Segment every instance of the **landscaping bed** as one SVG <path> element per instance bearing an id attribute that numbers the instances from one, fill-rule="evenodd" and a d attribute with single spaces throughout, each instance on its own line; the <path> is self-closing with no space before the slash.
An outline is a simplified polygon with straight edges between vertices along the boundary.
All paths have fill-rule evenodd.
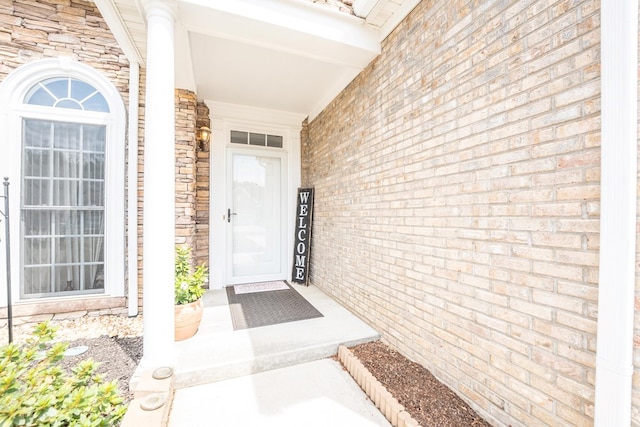
<path id="1" fill-rule="evenodd" d="M 425 368 L 417 363 L 411 361 L 396 351 L 379 341 L 375 341 L 356 346 L 349 349 L 360 361 L 364 366 L 390 393 L 419 424 L 424 427 L 491 427 L 488 423 L 483 419 L 456 394 L 440 382 Z"/>

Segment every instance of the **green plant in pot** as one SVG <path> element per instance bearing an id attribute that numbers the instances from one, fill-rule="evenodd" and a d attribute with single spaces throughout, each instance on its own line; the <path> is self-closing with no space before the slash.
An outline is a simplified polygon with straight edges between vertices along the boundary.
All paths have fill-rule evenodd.
<path id="1" fill-rule="evenodd" d="M 206 290 L 204 287 L 208 279 L 208 270 L 205 264 L 193 268 L 192 263 L 191 250 L 185 246 L 180 246 L 176 248 L 175 263 L 175 276 L 174 291 L 175 303 L 175 340 L 178 341 L 192 337 L 197 331 L 202 317 L 203 309 L 202 297 Z"/>

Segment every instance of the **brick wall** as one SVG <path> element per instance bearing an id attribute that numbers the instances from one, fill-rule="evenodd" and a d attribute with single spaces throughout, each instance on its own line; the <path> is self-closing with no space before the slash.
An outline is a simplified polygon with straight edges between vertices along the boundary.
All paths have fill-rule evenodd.
<path id="1" fill-rule="evenodd" d="M 314 160 L 305 154 L 310 149 L 309 130 L 308 119 L 305 119 L 302 124 L 300 135 L 301 152 L 304 154 L 301 157 L 301 174 L 303 182 L 302 183 L 302 187 L 306 187 L 310 184 L 304 180 L 310 177 L 309 168 L 313 161 Z"/>
<path id="2" fill-rule="evenodd" d="M 637 197 L 637 208 L 638 216 L 637 220 L 636 241 L 636 288 L 634 300 L 634 305 L 636 309 L 634 321 L 634 354 L 633 356 L 634 364 L 632 402 L 632 425 L 635 427 L 640 426 L 640 251 L 638 250 L 640 247 L 640 197 Z M 640 173 L 638 176 L 638 189 L 640 189 Z M 640 172 L 640 163 L 637 168 Z M 640 129 L 640 116 L 638 119 Z M 639 141 L 639 153 L 640 151 L 640 139 Z M 638 111 L 640 115 L 640 104 Z M 639 76 L 640 74 L 640 64 L 639 66 Z M 638 98 L 640 101 L 640 92 Z"/>
<path id="3" fill-rule="evenodd" d="M 540 425 L 592 425 L 593 417 L 599 236 L 600 93 L 599 68 L 599 1 L 480 2 L 435 0 L 422 2 L 384 42 L 382 54 L 308 126 L 308 143 L 304 145 L 304 183 L 315 187 L 314 238 L 312 256 L 312 281 L 375 327 L 391 345 L 428 368 L 495 425 L 529 426 Z"/>

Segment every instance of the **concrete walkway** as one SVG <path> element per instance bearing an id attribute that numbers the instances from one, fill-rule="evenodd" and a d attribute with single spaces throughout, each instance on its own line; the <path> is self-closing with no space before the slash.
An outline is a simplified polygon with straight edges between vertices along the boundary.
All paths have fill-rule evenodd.
<path id="1" fill-rule="evenodd" d="M 269 427 L 332 426 L 350 426 L 359 427 L 390 426 L 386 418 L 382 415 L 338 362 L 330 359 L 316 361 L 233 379 L 177 390 L 174 399 L 168 427 L 251 426 Z"/>
<path id="2" fill-rule="evenodd" d="M 176 343 L 179 354 L 175 372 L 175 395 L 169 423 L 171 427 L 192 426 L 298 426 L 302 425 L 321 426 L 341 425 L 360 426 L 389 426 L 388 422 L 336 361 L 326 358 L 335 355 L 340 344 L 350 346 L 378 339 L 379 334 L 317 288 L 293 285 L 296 290 L 325 316 L 320 318 L 244 330 L 233 331 L 225 290 L 211 290 L 204 297 L 205 309 L 199 332 L 193 338 Z"/>

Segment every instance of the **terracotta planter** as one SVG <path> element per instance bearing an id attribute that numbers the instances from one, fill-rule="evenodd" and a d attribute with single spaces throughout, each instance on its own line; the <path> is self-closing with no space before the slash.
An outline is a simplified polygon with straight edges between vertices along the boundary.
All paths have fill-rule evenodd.
<path id="1" fill-rule="evenodd" d="M 184 340 L 193 336 L 197 332 L 203 313 L 203 304 L 202 299 L 200 299 L 188 304 L 175 305 L 175 340 L 178 341 Z"/>

